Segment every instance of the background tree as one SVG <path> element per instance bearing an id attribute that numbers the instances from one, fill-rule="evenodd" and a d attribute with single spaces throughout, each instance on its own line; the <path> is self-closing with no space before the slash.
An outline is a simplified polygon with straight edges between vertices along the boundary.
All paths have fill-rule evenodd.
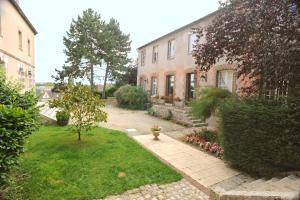
<path id="1" fill-rule="evenodd" d="M 121 31 L 119 23 L 114 19 L 110 19 L 109 24 L 102 21 L 99 14 L 91 9 L 86 10 L 88 11 L 84 11 L 82 16 L 78 16 L 77 20 L 73 20 L 66 37 L 64 37 L 65 53 L 67 57 L 66 63 L 61 70 L 56 70 L 56 76 L 54 76 L 56 82 L 60 82 L 60 85 L 67 80 L 73 81 L 78 78 L 90 80 L 91 88 L 93 88 L 95 75 L 94 68 L 95 66 L 106 67 L 104 78 L 103 97 L 106 97 L 105 93 L 106 85 L 108 80 L 115 80 L 126 71 L 126 67 L 129 63 L 128 54 L 131 50 L 130 46 L 131 42 L 128 35 L 125 34 Z"/>
<path id="2" fill-rule="evenodd" d="M 105 52 L 105 39 L 108 37 L 105 37 L 105 33 L 103 32 L 105 24 L 101 19 L 101 15 L 91 9 L 87 9 L 89 10 L 84 11 L 82 16 L 78 16 L 77 19 L 72 21 L 69 31 L 67 32 L 67 36 L 63 38 L 64 43 L 65 47 L 65 53 L 67 57 L 66 63 L 61 70 L 56 70 L 57 74 L 55 77 L 56 80 L 63 81 L 67 78 L 72 80 L 78 78 L 87 78 L 89 81 L 92 89 L 94 86 L 94 66 L 100 66 Z"/>
<path id="3" fill-rule="evenodd" d="M 137 84 L 137 63 L 131 63 L 122 74 L 120 74 L 116 80 L 116 85 L 119 86 L 125 85 L 128 84 L 134 86 L 138 85 Z"/>
<path id="4" fill-rule="evenodd" d="M 200 71 L 207 71 L 217 63 L 219 59 L 224 58 L 229 63 L 235 63 L 238 77 L 242 79 L 246 77 L 251 79 L 251 86 L 242 88 L 241 90 L 250 94 L 256 93 L 262 95 L 267 92 L 271 92 L 271 96 L 278 97 L 288 94 L 292 96 L 299 96 L 300 76 L 300 53 L 299 4 L 298 0 L 274 0 L 270 1 L 260 0 L 229 0 L 222 4 L 220 9 L 212 24 L 207 27 L 202 27 L 197 30 L 198 37 L 206 36 L 207 43 L 202 44 L 198 43 L 195 47 L 193 54 Z"/>
<path id="5" fill-rule="evenodd" d="M 108 47 L 104 60 L 106 64 L 106 69 L 104 79 L 103 92 L 102 97 L 105 98 L 106 96 L 105 91 L 108 78 L 112 80 L 116 80 L 120 75 L 126 71 L 126 66 L 130 61 L 130 59 L 128 59 L 128 53 L 129 53 L 131 49 L 130 44 L 131 46 L 130 36 L 125 34 L 121 31 L 120 26 L 118 21 L 112 18 L 111 18 L 109 22 L 106 26 L 105 33 L 106 31 L 109 43 L 110 44 L 107 44 Z"/>
<path id="6" fill-rule="evenodd" d="M 61 94 L 58 98 L 51 101 L 50 104 L 51 107 L 57 107 L 71 114 L 71 119 L 74 126 L 70 127 L 78 134 L 78 140 L 81 140 L 81 134 L 83 130 L 87 131 L 93 128 L 97 123 L 102 122 L 106 122 L 107 118 L 107 114 L 101 109 L 105 104 L 103 100 L 99 96 L 95 95 L 93 91 L 88 87 L 78 83 L 75 85 L 69 83 L 61 93 Z"/>

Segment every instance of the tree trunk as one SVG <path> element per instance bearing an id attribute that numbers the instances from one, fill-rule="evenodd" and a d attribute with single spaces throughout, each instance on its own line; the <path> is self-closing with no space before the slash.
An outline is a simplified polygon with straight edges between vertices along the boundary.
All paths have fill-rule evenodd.
<path id="1" fill-rule="evenodd" d="M 81 141 L 81 131 L 78 131 L 78 141 Z"/>
<path id="2" fill-rule="evenodd" d="M 102 94 L 102 98 L 105 99 L 106 99 L 106 91 L 105 93 L 106 89 L 107 79 L 109 67 L 108 63 L 106 69 L 105 74 L 104 81 Z"/>
<path id="3" fill-rule="evenodd" d="M 91 65 L 91 77 L 90 82 L 91 86 L 91 90 L 94 91 L 94 67 L 95 66 Z"/>

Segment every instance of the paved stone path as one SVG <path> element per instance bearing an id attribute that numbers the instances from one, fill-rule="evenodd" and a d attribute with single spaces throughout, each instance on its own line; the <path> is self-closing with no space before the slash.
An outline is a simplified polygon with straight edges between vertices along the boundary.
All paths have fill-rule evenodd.
<path id="1" fill-rule="evenodd" d="M 207 195 L 199 190 L 188 182 L 187 180 L 183 179 L 183 180 L 169 184 L 163 185 L 155 185 L 157 184 L 143 186 L 139 188 L 127 191 L 125 193 L 118 195 L 105 198 L 105 200 L 207 200 L 209 199 Z"/>
<path id="2" fill-rule="evenodd" d="M 148 135 L 132 136 L 136 141 L 152 152 L 163 160 L 189 177 L 202 187 L 203 189 L 208 188 L 213 185 L 232 177 L 241 173 L 230 168 L 221 160 L 196 149 L 190 146 L 163 134 L 159 135 L 160 140 L 158 141 L 153 140 L 153 135 Z"/>
<path id="3" fill-rule="evenodd" d="M 132 135 L 138 135 L 151 134 L 150 130 L 153 125 L 157 125 L 161 126 L 163 131 L 170 133 L 176 137 L 180 137 L 184 135 L 182 133 L 188 132 L 186 127 L 176 124 L 172 122 L 148 115 L 145 111 L 135 111 L 123 109 L 117 107 L 110 103 L 103 110 L 109 113 L 107 123 L 100 123 L 100 126 L 112 129 L 114 129 L 126 132 Z M 135 129 L 135 131 L 126 131 L 129 129 Z"/>

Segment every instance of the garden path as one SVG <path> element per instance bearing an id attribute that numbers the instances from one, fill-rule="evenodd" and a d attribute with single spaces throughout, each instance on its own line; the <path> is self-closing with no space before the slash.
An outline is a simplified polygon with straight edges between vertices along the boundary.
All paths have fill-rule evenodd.
<path id="1" fill-rule="evenodd" d="M 150 128 L 154 125 L 158 125 L 162 127 L 162 129 L 165 133 L 169 133 L 173 138 L 179 138 L 187 134 L 190 130 L 183 126 L 176 124 L 172 122 L 148 115 L 145 111 L 128 110 L 119 108 L 112 103 L 108 103 L 104 109 L 108 114 L 108 119 L 106 123 L 100 123 L 100 126 L 107 128 L 114 129 L 126 132 L 132 136 L 136 135 L 140 135 L 151 134 Z"/>
<path id="2" fill-rule="evenodd" d="M 172 138 L 164 134 L 161 134 L 158 141 L 153 140 L 153 135 L 142 135 L 132 136 L 135 140 L 153 153 L 172 167 L 180 171 L 183 175 L 208 194 L 210 193 L 210 187 L 216 184 L 240 174 L 240 172 L 234 170 L 228 166 L 221 160 L 205 153 L 179 141 Z"/>

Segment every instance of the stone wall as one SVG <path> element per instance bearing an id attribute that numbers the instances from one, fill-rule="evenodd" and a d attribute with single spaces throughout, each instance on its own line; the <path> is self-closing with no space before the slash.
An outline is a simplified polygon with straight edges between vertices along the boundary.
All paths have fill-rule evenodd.
<path id="1" fill-rule="evenodd" d="M 152 107 L 155 113 L 155 115 L 164 119 L 171 120 L 176 122 L 187 126 L 191 125 L 191 121 L 189 117 L 187 109 L 185 108 L 176 107 L 171 104 L 154 104 Z"/>

